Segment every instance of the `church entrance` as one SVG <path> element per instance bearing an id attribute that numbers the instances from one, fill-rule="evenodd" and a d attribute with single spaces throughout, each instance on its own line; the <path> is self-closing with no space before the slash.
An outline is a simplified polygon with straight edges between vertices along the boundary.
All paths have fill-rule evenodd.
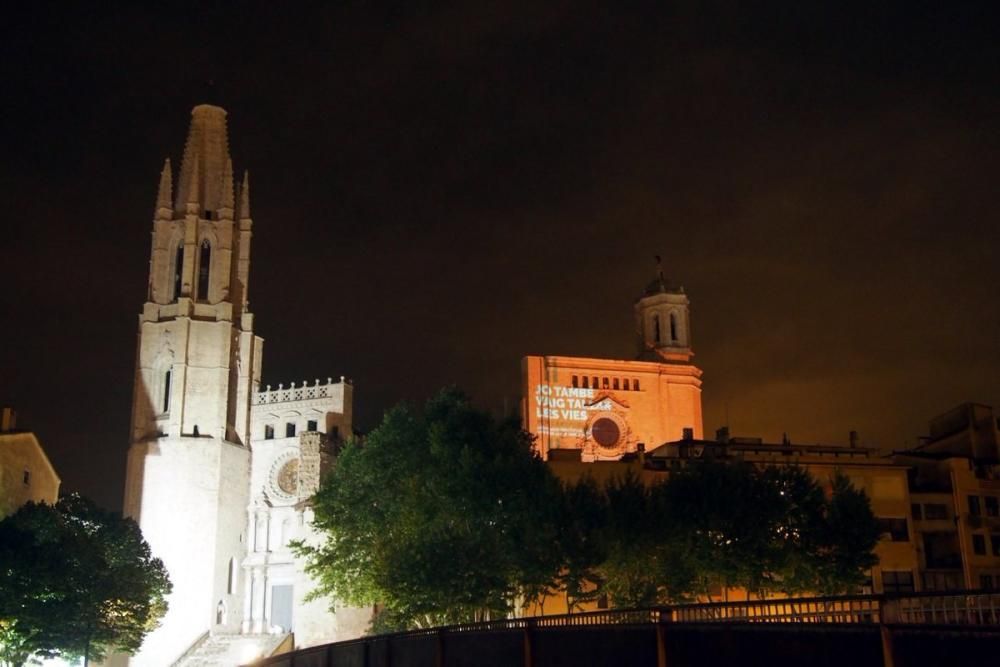
<path id="1" fill-rule="evenodd" d="M 293 585 L 273 585 L 271 600 L 272 598 L 270 621 L 271 626 L 279 626 L 286 632 L 292 631 Z"/>

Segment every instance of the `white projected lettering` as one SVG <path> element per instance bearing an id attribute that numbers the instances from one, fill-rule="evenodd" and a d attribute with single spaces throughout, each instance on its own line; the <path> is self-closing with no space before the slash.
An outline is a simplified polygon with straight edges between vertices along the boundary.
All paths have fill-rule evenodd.
<path id="1" fill-rule="evenodd" d="M 556 436 L 580 436 L 583 431 L 583 426 L 594 412 L 611 410 L 611 400 L 607 398 L 593 402 L 598 393 L 596 389 L 569 387 L 556 385 L 538 384 L 534 392 L 535 416 L 539 421 L 536 428 L 538 432 Z"/>

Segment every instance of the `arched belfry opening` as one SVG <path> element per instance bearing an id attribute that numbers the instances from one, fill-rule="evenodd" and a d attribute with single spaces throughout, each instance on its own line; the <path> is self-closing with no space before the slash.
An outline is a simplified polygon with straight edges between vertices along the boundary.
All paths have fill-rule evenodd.
<path id="1" fill-rule="evenodd" d="M 208 300 L 212 247 L 208 239 L 204 239 L 201 244 L 199 254 L 199 268 L 197 298 L 200 302 Z"/>
<path id="2" fill-rule="evenodd" d="M 184 254 L 184 244 L 183 239 L 179 240 L 174 254 L 173 277 L 173 282 L 172 301 L 176 302 L 181 295 Z"/>

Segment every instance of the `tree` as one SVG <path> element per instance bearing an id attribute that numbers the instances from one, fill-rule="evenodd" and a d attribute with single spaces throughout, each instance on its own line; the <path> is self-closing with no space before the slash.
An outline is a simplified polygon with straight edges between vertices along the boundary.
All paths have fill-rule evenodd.
<path id="1" fill-rule="evenodd" d="M 546 467 L 532 452 L 531 439 L 514 420 L 499 421 L 473 408 L 466 397 L 456 390 L 444 390 L 420 411 L 404 404 L 392 408 L 363 442 L 351 441 L 344 448 L 314 499 L 315 527 L 327 538 L 320 546 L 295 545 L 299 553 L 307 557 L 308 570 L 318 581 L 317 593 L 357 606 L 378 604 L 382 609 L 373 626 L 377 630 L 427 626 L 508 616 L 518 600 L 533 600 L 553 586 L 559 560 L 556 537 L 559 485 Z"/>
<path id="2" fill-rule="evenodd" d="M 567 610 L 571 613 L 577 609 L 580 603 L 594 600 L 604 593 L 605 578 L 599 568 L 608 558 L 607 530 L 608 514 L 608 504 L 606 495 L 593 478 L 587 475 L 570 484 L 563 485 L 561 490 L 557 548 L 561 557 L 560 570 L 555 584 L 565 593 Z"/>
<path id="3" fill-rule="evenodd" d="M 838 471 L 833 475 L 831 494 L 825 505 L 825 519 L 819 536 L 813 590 L 828 595 L 854 591 L 867 580 L 866 571 L 878 563 L 878 558 L 873 552 L 879 538 L 880 532 L 877 520 L 872 511 L 869 500 L 864 492 L 854 488 L 847 476 Z"/>
<path id="4" fill-rule="evenodd" d="M 29 503 L 0 523 L 0 659 L 11 665 L 23 664 L 31 655 L 77 657 L 102 659 L 110 649 L 134 652 L 166 611 L 165 598 L 171 587 L 161 560 L 154 559 L 135 522 L 104 510 L 76 494 L 61 498 L 55 506 Z"/>

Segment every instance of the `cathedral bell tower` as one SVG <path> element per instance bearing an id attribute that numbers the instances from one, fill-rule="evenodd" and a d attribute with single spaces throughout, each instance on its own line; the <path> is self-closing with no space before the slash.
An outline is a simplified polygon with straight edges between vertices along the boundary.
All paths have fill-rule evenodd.
<path id="1" fill-rule="evenodd" d="M 137 521 L 155 556 L 163 559 L 174 587 L 169 610 L 160 628 L 150 634 L 132 664 L 168 664 L 207 631 L 240 622 L 218 613 L 218 608 L 238 608 L 242 585 L 236 564 L 242 554 L 249 479 L 250 401 L 260 381 L 262 340 L 254 335 L 247 299 L 251 229 L 248 176 L 236 187 L 229 151 L 225 110 L 215 106 L 201 105 L 193 108 L 190 127 L 176 181 L 168 158 L 162 170 L 154 215 L 148 288 L 139 323 L 130 441 L 125 496 L 125 513 Z"/>
<path id="2" fill-rule="evenodd" d="M 689 302 L 683 287 L 672 287 L 664 277 L 659 255 L 656 259 L 656 274 L 634 306 L 635 315 L 638 359 L 661 362 L 690 363 L 693 356 L 690 339 Z"/>

